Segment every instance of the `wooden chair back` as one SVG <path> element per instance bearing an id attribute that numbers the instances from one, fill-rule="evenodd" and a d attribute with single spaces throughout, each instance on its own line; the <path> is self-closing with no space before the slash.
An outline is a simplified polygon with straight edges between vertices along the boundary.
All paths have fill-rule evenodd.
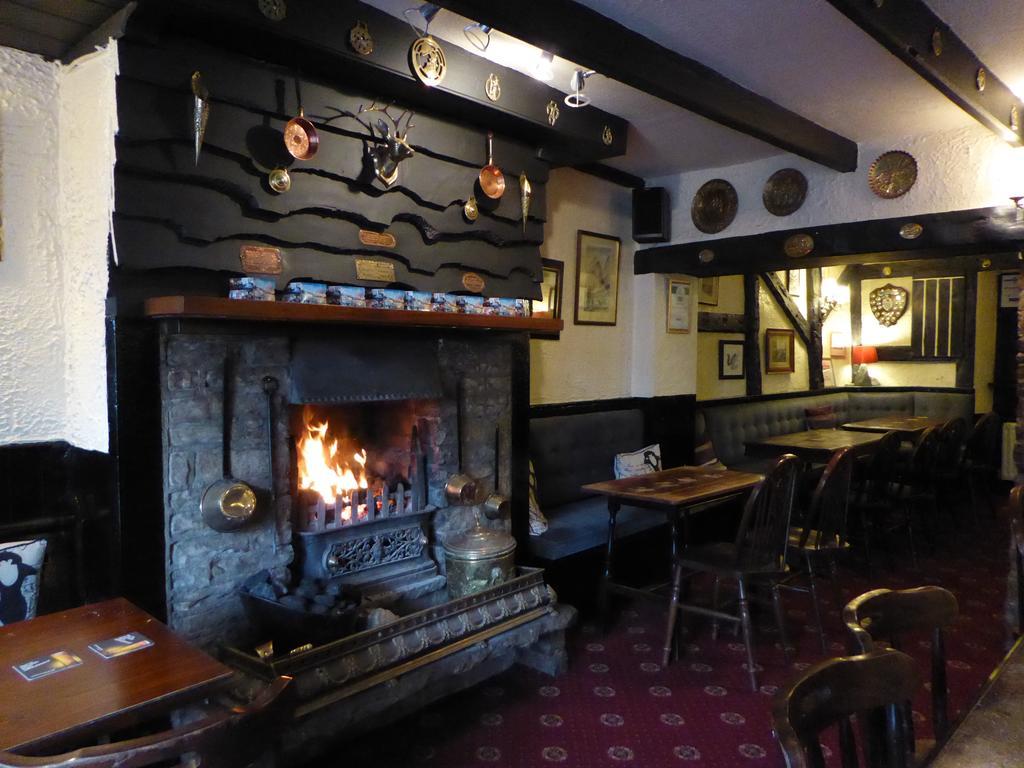
<path id="1" fill-rule="evenodd" d="M 955 418 L 948 421 L 938 429 L 938 444 L 934 464 L 935 472 L 949 476 L 956 474 L 959 470 L 961 462 L 964 442 L 967 431 L 967 422 L 961 418 Z"/>
<path id="2" fill-rule="evenodd" d="M 1016 605 L 1017 635 L 1024 634 L 1024 486 L 1015 486 L 1010 493 L 1010 523 L 1015 565 L 1016 587 Z"/>
<path id="3" fill-rule="evenodd" d="M 821 731 L 838 724 L 840 752 L 844 768 L 858 765 L 856 744 L 851 718 L 856 715 L 861 727 L 863 754 L 867 757 L 866 764 L 872 768 L 907 768 L 911 765 L 912 743 L 904 711 L 905 705 L 913 696 L 919 685 L 919 677 L 914 660 L 899 651 L 884 649 L 866 654 L 827 660 L 811 667 L 793 684 L 776 695 L 773 708 L 774 730 L 788 768 L 824 768 L 825 762 L 819 741 Z"/>
<path id="4" fill-rule="evenodd" d="M 954 595 L 946 589 L 933 585 L 904 590 L 879 589 L 867 592 L 851 600 L 844 609 L 843 617 L 852 637 L 854 648 L 861 653 L 874 649 L 877 641 L 883 640 L 899 651 L 902 637 L 909 632 L 931 632 L 931 687 L 933 728 L 937 740 L 944 739 L 949 728 L 944 629 L 955 621 L 958 614 L 958 604 Z"/>
<path id="5" fill-rule="evenodd" d="M 997 413 L 990 411 L 979 418 L 966 439 L 965 452 L 966 458 L 975 464 L 982 465 L 997 466 L 1000 447 L 1000 428 L 1001 421 Z"/>
<path id="6" fill-rule="evenodd" d="M 291 682 L 291 678 L 281 677 L 268 686 L 248 705 L 223 709 L 198 721 L 164 732 L 114 743 L 83 748 L 63 754 L 46 756 L 29 756 L 0 752 L 0 768 L 141 768 L 178 760 L 184 765 L 224 768 L 247 768 L 271 750 L 270 737 L 286 712 L 285 693 Z"/>
<path id="7" fill-rule="evenodd" d="M 834 452 L 824 470 L 813 494 L 806 523 L 799 539 L 799 547 L 844 544 L 847 540 L 847 516 L 851 481 L 854 464 L 854 456 L 851 448 L 842 448 Z"/>
<path id="8" fill-rule="evenodd" d="M 916 487 L 929 485 L 933 476 L 935 462 L 939 446 L 938 428 L 932 427 L 923 432 L 911 455 L 909 469 L 909 481 Z"/>
<path id="9" fill-rule="evenodd" d="M 865 501 L 881 501 L 887 499 L 890 494 L 890 487 L 895 475 L 895 471 L 899 463 L 901 440 L 901 435 L 894 430 L 883 435 L 877 443 L 866 472 L 866 496 Z"/>
<path id="10" fill-rule="evenodd" d="M 800 466 L 798 458 L 790 453 L 780 457 L 752 492 L 746 503 L 736 539 L 737 564 L 746 571 L 780 571 L 784 569 L 789 527 Z"/>

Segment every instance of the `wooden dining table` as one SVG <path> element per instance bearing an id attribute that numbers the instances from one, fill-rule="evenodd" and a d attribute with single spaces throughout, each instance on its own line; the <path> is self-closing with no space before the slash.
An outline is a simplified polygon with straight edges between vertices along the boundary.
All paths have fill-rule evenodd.
<path id="1" fill-rule="evenodd" d="M 883 435 L 877 432 L 862 432 L 834 429 L 820 429 L 808 430 L 752 440 L 745 443 L 747 455 L 753 457 L 771 457 L 789 453 L 793 454 L 806 463 L 827 463 L 834 452 L 842 448 L 851 448 L 855 456 L 869 455 Z"/>
<path id="2" fill-rule="evenodd" d="M 202 699 L 225 685 L 234 672 L 182 638 L 122 597 L 0 627 L 0 751 L 21 751 L 32 748 L 63 749 L 77 746 L 77 741 L 131 725 L 144 719 Z M 90 647 L 123 637 L 129 633 L 140 633 L 152 645 L 106 658 Z M 16 667 L 27 671 L 30 662 L 56 655 L 55 672 L 28 680 Z M 50 666 L 36 665 L 37 672 Z M 122 644 L 121 651 L 131 650 Z"/>
<path id="3" fill-rule="evenodd" d="M 1019 637 L 1000 665 L 993 671 L 975 703 L 956 726 L 946 741 L 927 764 L 931 768 L 973 768 L 1024 765 L 1024 639 Z"/>
<path id="4" fill-rule="evenodd" d="M 941 426 L 944 422 L 940 419 L 924 416 L 901 415 L 897 414 L 844 423 L 840 429 L 852 431 L 878 433 L 898 432 L 903 439 L 914 440 L 923 432 L 929 428 Z"/>
<path id="5" fill-rule="evenodd" d="M 616 517 L 623 503 L 664 514 L 671 528 L 671 547 L 673 559 L 677 555 L 680 537 L 685 541 L 690 513 L 697 508 L 706 508 L 732 497 L 737 497 L 757 485 L 763 477 L 758 474 L 729 470 L 684 466 L 634 477 L 603 481 L 582 486 L 582 491 L 607 496 L 609 520 L 604 569 L 600 587 L 600 606 L 602 619 L 606 619 L 609 594 L 613 591 L 630 595 L 650 595 L 649 591 L 632 588 L 615 582 L 612 575 Z"/>

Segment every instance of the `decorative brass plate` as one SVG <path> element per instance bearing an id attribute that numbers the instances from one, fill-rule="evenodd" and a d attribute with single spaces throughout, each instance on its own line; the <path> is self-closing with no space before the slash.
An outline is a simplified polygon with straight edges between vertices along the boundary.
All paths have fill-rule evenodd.
<path id="1" fill-rule="evenodd" d="M 710 249 L 702 249 L 698 254 L 698 258 L 701 263 L 709 263 L 713 261 L 715 257 L 714 251 Z"/>
<path id="2" fill-rule="evenodd" d="M 243 271 L 249 274 L 258 274 L 271 275 L 282 274 L 283 268 L 281 250 L 275 247 L 250 245 L 242 245 L 240 249 L 240 261 Z"/>
<path id="3" fill-rule="evenodd" d="M 791 168 L 784 168 L 772 174 L 766 182 L 763 192 L 763 203 L 766 209 L 775 216 L 787 216 L 798 210 L 805 201 L 808 185 L 806 177 L 798 170 Z"/>
<path id="4" fill-rule="evenodd" d="M 1020 128 L 1019 111 L 1017 105 L 1012 105 L 1010 111 L 1009 126 L 1012 131 L 1018 132 Z"/>
<path id="5" fill-rule="evenodd" d="M 979 67 L 976 73 L 976 87 L 979 92 L 984 92 L 986 87 L 987 75 L 986 71 L 984 67 Z"/>
<path id="6" fill-rule="evenodd" d="M 415 40 L 410 49 L 410 64 L 412 71 L 421 82 L 428 86 L 434 86 L 440 84 L 446 75 L 447 69 L 446 57 L 440 45 L 431 36 L 424 36 Z"/>
<path id="7" fill-rule="evenodd" d="M 799 258 L 807 255 L 814 249 L 814 241 L 812 235 L 801 233 L 792 235 L 785 240 L 783 246 L 784 253 L 787 257 L 794 258 Z"/>
<path id="8" fill-rule="evenodd" d="M 894 326 L 905 313 L 909 304 L 909 293 L 906 289 L 891 284 L 887 284 L 871 291 L 869 295 L 869 304 L 873 314 L 880 324 L 886 327 Z"/>
<path id="9" fill-rule="evenodd" d="M 474 222 L 478 219 L 479 213 L 478 204 L 475 196 L 471 195 L 464 204 L 463 209 L 463 216 L 470 222 Z"/>
<path id="10" fill-rule="evenodd" d="M 282 194 L 290 190 L 291 185 L 290 172 L 285 168 L 278 167 L 271 171 L 268 178 L 268 183 L 272 190 L 277 193 Z"/>
<path id="11" fill-rule="evenodd" d="M 393 234 L 386 232 L 379 232 L 371 230 L 360 229 L 358 234 L 360 242 L 364 245 L 389 248 L 394 248 L 397 244 L 397 240 Z"/>
<path id="12" fill-rule="evenodd" d="M 871 189 L 876 195 L 884 199 L 895 199 L 907 193 L 916 182 L 918 169 L 916 160 L 908 152 L 895 150 L 884 153 L 873 162 L 868 173 L 868 182 Z"/>
<path id="13" fill-rule="evenodd" d="M 738 198 L 735 188 L 727 181 L 720 179 L 712 179 L 700 187 L 695 196 L 691 208 L 691 217 L 695 226 L 702 232 L 709 234 L 717 233 L 723 230 L 734 220 L 738 205 Z"/>
<path id="14" fill-rule="evenodd" d="M 374 41 L 366 23 L 359 20 L 351 29 L 349 33 L 349 43 L 353 50 L 363 56 L 370 55 L 374 49 Z"/>
<path id="15" fill-rule="evenodd" d="M 609 126 L 605 125 L 602 132 L 602 141 L 604 145 L 608 146 L 612 144 L 614 138 L 612 130 Z"/>
<path id="16" fill-rule="evenodd" d="M 931 40 L 931 47 L 932 51 L 935 56 L 941 56 L 944 48 L 944 42 L 942 33 L 940 29 L 936 28 L 932 31 Z"/>
<path id="17" fill-rule="evenodd" d="M 396 278 L 395 267 L 393 263 L 370 259 L 360 259 L 355 259 L 356 275 L 357 279 L 378 282 L 395 282 Z"/>
<path id="18" fill-rule="evenodd" d="M 473 272 L 465 272 L 462 278 L 462 284 L 466 290 L 478 293 L 484 289 L 485 285 L 485 279 L 478 274 Z"/>
<path id="19" fill-rule="evenodd" d="M 554 126 L 560 115 L 558 104 L 553 99 L 547 103 L 546 112 L 549 125 Z"/>
<path id="20" fill-rule="evenodd" d="M 918 223 L 911 222 L 901 226 L 899 232 L 900 236 L 904 239 L 912 240 L 918 238 L 923 232 L 923 226 Z"/>
<path id="21" fill-rule="evenodd" d="M 485 93 L 488 99 L 493 102 L 497 102 L 500 98 L 501 94 L 501 86 L 499 77 L 494 73 L 490 73 L 485 82 L 484 87 Z"/>
<path id="22" fill-rule="evenodd" d="M 285 0 L 258 0 L 257 4 L 260 11 L 267 19 L 277 22 L 281 21 L 286 17 L 287 7 Z"/>

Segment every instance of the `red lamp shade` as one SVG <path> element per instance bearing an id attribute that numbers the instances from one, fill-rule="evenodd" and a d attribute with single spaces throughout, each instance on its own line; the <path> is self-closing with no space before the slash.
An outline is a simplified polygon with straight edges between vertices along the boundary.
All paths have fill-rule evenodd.
<path id="1" fill-rule="evenodd" d="M 853 346 L 851 353 L 851 358 L 854 365 L 870 364 L 878 362 L 878 353 L 876 347 L 864 346 Z"/>

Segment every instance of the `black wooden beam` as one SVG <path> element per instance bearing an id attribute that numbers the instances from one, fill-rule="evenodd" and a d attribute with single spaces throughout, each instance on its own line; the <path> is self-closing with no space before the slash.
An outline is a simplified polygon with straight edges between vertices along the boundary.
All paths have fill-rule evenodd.
<path id="1" fill-rule="evenodd" d="M 824 388 L 824 376 L 822 366 L 823 353 L 821 309 L 819 299 L 821 292 L 821 268 L 809 268 L 807 272 L 808 336 L 808 342 L 806 348 L 808 359 L 808 382 L 810 390 L 819 390 Z"/>
<path id="2" fill-rule="evenodd" d="M 489 0 L 441 0 L 441 5 L 473 20 L 484 23 L 578 64 L 731 128 L 838 171 L 849 172 L 857 169 L 857 144 L 741 86 L 699 62 L 681 55 L 572 0 L 518 3 Z"/>
<path id="3" fill-rule="evenodd" d="M 1024 104 L 922 0 L 901 0 L 889 2 L 867 2 L 863 0 L 828 0 L 832 5 L 951 100 L 980 122 L 1016 147 L 1024 144 L 1021 128 L 1024 117 Z M 1014 108 L 1017 113 L 1016 127 L 1011 125 L 1011 112 Z M 984 72 L 983 81 L 978 72 Z"/>
<path id="4" fill-rule="evenodd" d="M 1024 246 L 1024 219 L 1013 205 L 894 218 L 862 221 L 655 247 L 637 251 L 634 260 L 634 273 L 682 273 L 701 277 L 844 264 L 868 264 L 930 259 L 1021 250 Z M 812 237 L 813 245 L 806 257 L 786 256 L 786 242 L 799 235 Z M 907 239 L 899 233 L 908 224 L 919 224 L 923 231 L 915 239 Z"/>
<path id="5" fill-rule="evenodd" d="M 68 63 L 81 56 L 92 52 L 98 47 L 105 46 L 110 38 L 119 39 L 125 34 L 128 21 L 138 4 L 134 0 L 112 14 L 95 29 L 85 35 L 67 50 L 62 57 L 63 62 Z"/>
<path id="6" fill-rule="evenodd" d="M 643 178 L 601 163 L 590 163 L 573 166 L 576 170 L 626 188 L 632 189 L 645 187 L 645 182 Z"/>
<path id="7" fill-rule="evenodd" d="M 698 314 L 698 332 L 728 333 L 744 333 L 746 329 L 746 320 L 744 314 L 736 314 L 701 311 Z"/>
<path id="8" fill-rule="evenodd" d="M 760 313 L 759 300 L 760 282 L 756 274 L 746 274 L 744 278 L 744 309 L 746 321 L 744 343 L 744 366 L 746 382 L 746 395 L 751 396 L 762 395 L 761 359 L 760 352 Z"/>
<path id="9" fill-rule="evenodd" d="M 976 310 L 978 287 L 978 273 L 974 271 L 969 271 L 964 274 L 965 282 L 964 309 L 963 313 L 961 354 L 956 365 L 955 382 L 957 387 L 971 388 L 974 386 L 976 333 Z"/>
<path id="10" fill-rule="evenodd" d="M 775 273 L 764 273 L 760 275 L 769 291 L 808 350 L 810 346 L 810 332 L 808 323 L 793 300 L 787 289 Z"/>

